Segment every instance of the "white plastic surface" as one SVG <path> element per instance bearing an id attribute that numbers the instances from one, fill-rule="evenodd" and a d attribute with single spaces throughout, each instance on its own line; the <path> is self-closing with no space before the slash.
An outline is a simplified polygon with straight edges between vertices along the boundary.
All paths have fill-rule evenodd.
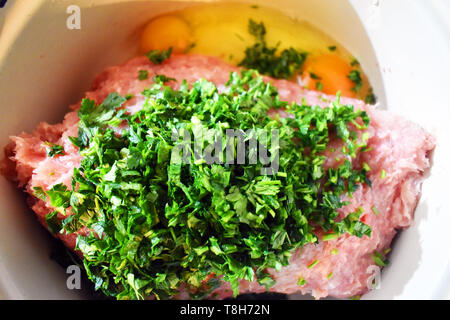
<path id="1" fill-rule="evenodd" d="M 307 20 L 345 45 L 359 60 L 373 85 L 381 107 L 403 115 L 422 125 L 438 138 L 438 146 L 433 157 L 433 169 L 423 187 L 423 195 L 416 211 L 416 218 L 413 226 L 399 235 L 390 257 L 391 263 L 382 273 L 381 288 L 366 295 L 366 299 L 427 299 L 448 297 L 450 286 L 450 243 L 447 230 L 450 223 L 450 211 L 447 193 L 449 180 L 450 136 L 449 132 L 450 106 L 448 99 L 450 63 L 450 21 L 449 0 L 286 0 L 282 1 L 246 1 L 276 8 L 295 18 Z M 8 13 L 1 24 L 0 45 L 0 147 L 6 146 L 9 135 L 31 130 L 41 121 L 56 122 L 61 120 L 69 104 L 76 102 L 90 85 L 94 75 L 107 66 L 120 63 L 136 54 L 139 30 L 152 16 L 187 5 L 192 5 L 193 1 L 127 1 L 123 0 L 71 1 L 20 0 L 7 3 Z M 0 179 L 0 299 L 72 299 L 87 298 L 83 291 L 67 290 L 65 271 L 49 258 L 50 242 L 54 241 L 38 223 L 26 206 L 23 195 L 2 177 Z M 77 4 L 81 7 L 82 21 L 81 30 L 66 29 L 67 5 Z"/>

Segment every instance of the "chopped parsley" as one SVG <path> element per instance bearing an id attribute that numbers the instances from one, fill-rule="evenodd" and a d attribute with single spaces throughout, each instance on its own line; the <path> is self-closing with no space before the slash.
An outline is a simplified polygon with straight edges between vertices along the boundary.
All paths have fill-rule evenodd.
<path id="1" fill-rule="evenodd" d="M 361 72 L 358 70 L 351 70 L 347 77 L 355 84 L 355 87 L 351 89 L 356 93 L 359 91 L 363 84 L 363 81 L 361 76 Z"/>
<path id="2" fill-rule="evenodd" d="M 314 261 L 306 267 L 309 269 L 311 269 L 312 268 L 319 263 L 319 260 L 316 260 Z"/>
<path id="3" fill-rule="evenodd" d="M 189 52 L 194 48 L 196 47 L 196 43 L 191 43 L 184 51 L 184 53 L 188 53 Z"/>
<path id="4" fill-rule="evenodd" d="M 362 164 L 363 169 L 367 172 L 371 171 L 371 167 L 365 162 L 363 162 L 363 166 Z"/>
<path id="5" fill-rule="evenodd" d="M 380 213 L 376 207 L 374 206 L 371 207 L 372 211 L 376 214 L 374 215 L 379 215 Z"/>
<path id="6" fill-rule="evenodd" d="M 386 259 L 385 258 L 383 254 L 377 251 L 375 251 L 371 256 L 375 263 L 376 264 L 381 267 L 383 267 L 387 266 L 388 263 L 389 265 L 389 261 Z"/>
<path id="7" fill-rule="evenodd" d="M 143 80 L 149 79 L 148 78 L 148 71 L 146 70 L 139 70 L 138 73 L 138 79 L 142 81 Z"/>
<path id="8" fill-rule="evenodd" d="M 377 101 L 377 99 L 373 91 L 373 88 L 371 87 L 368 92 L 364 100 L 366 104 L 375 104 Z"/>
<path id="9" fill-rule="evenodd" d="M 146 55 L 149 60 L 155 64 L 160 64 L 166 60 L 170 58 L 172 51 L 172 47 L 168 48 L 170 49 L 164 50 L 153 50 L 149 51 Z"/>
<path id="10" fill-rule="evenodd" d="M 353 67 L 358 66 L 360 65 L 359 61 L 355 58 L 354 57 L 350 63 L 351 66 Z"/>
<path id="11" fill-rule="evenodd" d="M 306 284 L 306 280 L 302 277 L 298 277 L 300 278 L 298 279 L 297 284 L 298 286 L 302 286 Z"/>
<path id="12" fill-rule="evenodd" d="M 152 78 L 153 82 L 154 82 L 158 84 L 163 85 L 167 82 L 172 81 L 176 81 L 176 79 L 174 78 L 168 77 L 164 75 L 156 75 Z"/>
<path id="13" fill-rule="evenodd" d="M 278 54 L 278 45 L 274 47 L 269 47 L 266 42 L 265 37 L 266 33 L 266 29 L 263 22 L 258 23 L 251 19 L 249 20 L 248 31 L 254 37 L 256 41 L 254 45 L 249 47 L 245 50 L 245 58 L 238 64 L 248 69 L 253 69 L 257 70 L 261 73 L 276 78 L 288 79 L 295 73 L 300 71 L 307 56 L 306 52 L 301 52 L 291 47 L 292 48 L 285 49 Z"/>
<path id="14" fill-rule="evenodd" d="M 39 199 L 45 201 L 43 202 L 47 201 L 47 196 L 45 192 L 42 187 L 33 187 L 33 195 Z"/>
<path id="15" fill-rule="evenodd" d="M 72 233 L 85 226 L 91 231 L 89 236 L 77 235 L 76 249 L 82 251 L 85 270 L 97 289 L 118 299 L 142 299 L 150 295 L 163 300 L 177 293 L 182 284 L 193 297 L 203 296 L 225 281 L 230 283 L 234 295 L 239 294 L 239 280 L 257 281 L 268 288 L 276 282 L 266 270 L 270 268 L 277 270 L 289 264 L 289 258 L 298 247 L 317 242 L 316 230 L 341 234 L 346 233 L 359 237 L 370 236 L 371 228 L 359 220 L 362 210 L 351 213 L 343 220 L 338 221 L 338 210 L 348 204 L 343 198 L 344 193 L 351 195 L 362 183 L 371 185 L 364 170 L 353 168 L 349 159 L 336 168 L 323 169 L 326 158 L 322 153 L 329 148 L 330 135 L 343 140 L 345 154 L 354 158 L 363 145 L 354 130 L 363 130 L 370 122 L 365 112 L 340 103 L 339 97 L 326 108 L 281 101 L 275 87 L 264 82 L 256 71 L 244 71 L 240 74 L 232 73 L 223 93 L 219 93 L 214 84 L 201 78 L 190 87 L 184 80 L 177 91 L 164 85 L 162 80 L 144 91 L 145 101 L 142 109 L 134 114 L 127 114 L 121 106 L 127 99 L 113 92 L 99 106 L 92 100 L 84 99 L 79 110 L 79 134 L 71 139 L 83 157 L 79 168 L 74 169 L 71 190 L 59 183 L 45 193 L 57 212 L 65 215 L 69 207 L 73 214 L 55 222 L 56 212 L 46 218 L 52 229 L 64 233 Z M 193 152 L 190 164 L 173 163 L 170 159 L 176 143 L 171 141 L 174 130 L 182 130 L 194 134 L 200 130 L 221 130 L 225 128 L 240 129 L 245 135 L 248 129 L 279 130 L 279 149 L 267 141 L 266 149 L 272 154 L 279 153 L 279 169 L 275 175 L 261 174 L 262 164 L 207 164 L 194 158 Z M 294 117 L 272 119 L 266 115 L 270 108 L 284 108 Z M 114 127 L 124 122 L 128 124 L 120 137 L 115 133 Z M 361 128 L 353 129 L 357 120 Z M 216 280 L 206 282 L 213 274 Z"/>
<path id="16" fill-rule="evenodd" d="M 334 46 L 330 46 L 328 47 L 329 51 L 333 52 L 336 51 L 337 47 L 338 46 L 332 45 Z"/>
<path id="17" fill-rule="evenodd" d="M 46 196 L 47 195 L 50 201 L 52 206 L 56 208 L 56 210 L 62 214 L 64 214 L 67 212 L 65 210 L 69 207 L 70 203 L 71 191 L 67 190 L 67 188 L 64 184 L 60 183 L 55 185 L 50 189 L 51 190 L 46 191 Z"/>
<path id="18" fill-rule="evenodd" d="M 47 156 L 51 157 L 55 157 L 57 155 L 64 155 L 64 147 L 60 145 L 54 144 L 50 142 L 46 141 L 48 142 L 45 142 L 46 148 Z"/>
<path id="19" fill-rule="evenodd" d="M 338 237 L 340 235 L 336 233 L 330 233 L 328 234 L 327 234 L 322 237 L 322 241 L 327 241 L 332 240 Z"/>
<path id="20" fill-rule="evenodd" d="M 48 214 L 47 214 L 45 219 L 46 221 L 47 227 L 50 232 L 55 234 L 59 232 L 61 228 L 59 219 L 57 217 L 58 211 L 54 211 Z"/>

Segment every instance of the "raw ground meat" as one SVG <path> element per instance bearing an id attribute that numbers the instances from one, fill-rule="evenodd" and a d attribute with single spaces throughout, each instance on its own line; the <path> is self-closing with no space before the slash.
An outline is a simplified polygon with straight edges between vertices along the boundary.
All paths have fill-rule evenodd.
<path id="1" fill-rule="evenodd" d="M 292 255 L 289 266 L 283 267 L 281 271 L 269 270 L 276 282 L 270 291 L 288 294 L 297 292 L 310 293 L 317 298 L 331 296 L 340 298 L 363 294 L 369 290 L 367 282 L 372 279 L 374 262 L 371 256 L 375 250 L 382 251 L 388 248 L 398 230 L 409 226 L 412 222 L 415 208 L 419 198 L 424 172 L 430 167 L 429 156 L 435 145 L 434 138 L 417 125 L 385 111 L 366 105 L 360 100 L 341 98 L 341 104 L 351 104 L 368 112 L 371 121 L 368 131 L 370 135 L 368 144 L 372 151 L 363 153 L 354 161 L 354 166 L 366 162 L 370 167 L 369 177 L 372 182 L 372 188 L 365 185 L 354 193 L 349 205 L 343 208 L 340 213 L 342 217 L 360 207 L 365 209 L 361 219 L 373 229 L 371 237 L 358 238 L 354 236 L 343 235 L 336 239 L 307 245 Z M 61 182 L 70 187 L 73 168 L 80 165 L 81 156 L 68 138 L 78 134 L 78 104 L 73 105 L 61 124 L 52 125 L 42 122 L 33 133 L 11 137 L 12 143 L 5 148 L 5 158 L 1 166 L 3 174 L 13 180 L 28 193 L 30 206 L 45 226 L 45 214 L 53 211 L 51 205 L 32 196 L 33 187 L 39 186 L 45 189 Z M 239 70 L 216 58 L 197 55 L 177 55 L 159 65 L 154 65 L 146 57 L 137 57 L 122 65 L 109 68 L 98 76 L 86 96 L 100 103 L 111 92 L 135 95 L 125 104 L 130 112 L 138 111 L 143 102 L 142 90 L 150 85 L 153 75 L 162 74 L 179 80 L 169 83 L 175 87 L 184 79 L 191 83 L 203 77 L 215 83 L 220 91 L 228 80 L 230 71 Z M 281 100 L 301 102 L 304 98 L 308 104 L 326 107 L 335 97 L 303 89 L 297 84 L 283 80 L 275 80 L 266 77 L 265 81 L 272 81 L 279 91 Z M 46 156 L 45 140 L 64 146 L 65 155 L 52 158 Z M 266 291 L 256 282 L 241 281 L 240 292 L 245 293 Z M 229 285 L 225 283 L 212 293 L 211 297 L 224 298 L 232 295 Z M 59 238 L 70 248 L 74 248 L 77 234 L 67 235 L 58 234 Z M 148 70 L 148 79 L 143 81 L 138 80 L 138 70 Z M 307 283 L 301 287 L 296 283 L 301 276 Z M 178 298 L 188 298 L 187 294 L 183 291 Z M 307 268 L 315 260 L 319 261 L 313 268 Z M 86 234 L 90 230 L 84 229 L 76 233 Z M 385 179 L 381 178 L 382 169 L 386 172 Z M 378 215 L 373 212 L 373 206 L 379 211 Z"/>

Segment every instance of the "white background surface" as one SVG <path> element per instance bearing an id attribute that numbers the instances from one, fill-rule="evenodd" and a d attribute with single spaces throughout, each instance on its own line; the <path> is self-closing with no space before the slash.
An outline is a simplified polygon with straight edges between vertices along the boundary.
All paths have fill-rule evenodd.
<path id="1" fill-rule="evenodd" d="M 379 23 L 365 25 L 372 42 L 383 74 L 383 79 L 386 92 L 388 109 L 401 114 L 420 124 L 437 137 L 437 146 L 433 158 L 433 166 L 430 177 L 424 182 L 422 198 L 416 211 L 415 221 L 412 227 L 402 233 L 397 242 L 391 257 L 392 262 L 382 277 L 383 291 L 397 292 L 396 283 L 399 279 L 408 278 L 401 292 L 393 296 L 407 299 L 426 298 L 449 298 L 450 280 L 449 272 L 450 262 L 450 241 L 445 238 L 448 233 L 448 224 L 450 220 L 450 211 L 448 201 L 448 191 L 450 144 L 449 124 L 450 116 L 450 104 L 448 98 L 450 86 L 449 76 L 450 68 L 450 28 L 449 1 L 437 0 L 394 1 L 379 0 Z M 369 21 L 370 11 L 364 7 L 364 1 L 354 0 L 353 3 L 363 21 Z M 411 261 L 409 266 L 396 261 Z M 411 257 L 416 257 L 415 263 Z"/>
<path id="2" fill-rule="evenodd" d="M 433 159 L 433 168 L 423 187 L 423 195 L 416 212 L 414 225 L 400 234 L 390 258 L 391 264 L 382 272 L 382 288 L 365 295 L 366 299 L 432 299 L 449 297 L 450 281 L 450 243 L 448 239 L 450 216 L 448 197 L 450 146 L 450 105 L 448 97 L 450 85 L 450 0 L 350 0 L 356 15 L 345 0 L 287 0 L 283 1 L 247 1 L 253 3 L 259 2 L 282 9 L 292 16 L 306 19 L 345 45 L 358 58 L 369 77 L 383 108 L 402 115 L 420 124 L 437 137 L 438 143 Z M 0 107 L 4 115 L 0 120 L 0 148 L 5 145 L 10 134 L 32 129 L 40 120 L 59 121 L 70 103 L 75 102 L 89 85 L 93 75 L 105 67 L 122 61 L 132 55 L 133 43 L 132 30 L 159 12 L 173 8 L 176 4 L 153 5 L 150 12 L 139 5 L 98 6 L 107 3 L 125 2 L 114 0 L 89 1 L 70 1 L 16 0 L 6 4 L 10 14 L 5 18 L 3 8 L 0 12 L 0 27 L 4 23 L 0 39 Z M 48 259 L 49 237 L 30 216 L 20 193 L 0 177 L 0 290 L 5 298 L 83 298 L 82 293 L 68 291 L 65 287 L 65 274 L 60 267 Z M 65 6 L 76 3 L 82 7 L 82 31 L 75 33 L 65 30 Z"/>

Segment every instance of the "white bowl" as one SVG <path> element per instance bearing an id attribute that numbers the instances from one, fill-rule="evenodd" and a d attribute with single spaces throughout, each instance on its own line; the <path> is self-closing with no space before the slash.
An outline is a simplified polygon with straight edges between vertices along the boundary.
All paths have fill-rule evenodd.
<path id="1" fill-rule="evenodd" d="M 246 1 L 272 7 L 294 18 L 307 20 L 342 43 L 359 59 L 373 86 L 381 107 L 402 115 L 420 124 L 437 137 L 438 144 L 433 157 L 433 168 L 423 186 L 423 194 L 416 211 L 414 224 L 397 238 L 390 258 L 391 264 L 382 271 L 381 287 L 363 296 L 368 299 L 440 299 L 450 297 L 450 243 L 447 232 L 450 225 L 450 206 L 445 196 L 450 178 L 447 162 L 450 156 L 450 138 L 449 129 L 450 111 L 448 100 L 450 61 L 450 5 L 442 0 L 349 0 L 311 0 L 257 1 Z M 69 105 L 77 101 L 89 87 L 94 75 L 107 66 L 120 63 L 136 54 L 139 28 L 152 17 L 163 12 L 194 4 L 199 1 L 136 1 L 110 0 L 94 1 L 88 0 L 68 1 L 23 0 L 9 3 L 0 11 L 0 91 L 0 147 L 6 146 L 9 136 L 24 131 L 31 131 L 40 121 L 59 122 Z M 38 223 L 26 205 L 20 191 L 1 177 L 0 210 L 0 297 L 11 299 L 78 299 L 88 297 L 84 290 L 69 290 L 66 286 L 67 273 L 48 256 L 54 241 Z M 66 29 L 66 8 L 74 3 L 81 8 L 81 30 Z"/>

